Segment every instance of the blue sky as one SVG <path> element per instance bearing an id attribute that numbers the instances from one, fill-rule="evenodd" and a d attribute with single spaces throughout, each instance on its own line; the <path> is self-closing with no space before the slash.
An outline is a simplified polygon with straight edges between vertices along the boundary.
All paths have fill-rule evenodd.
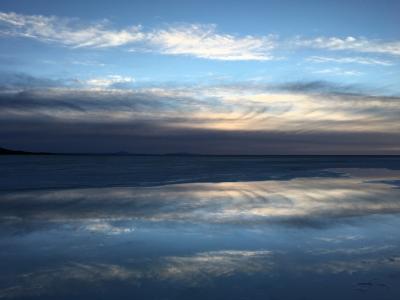
<path id="1" fill-rule="evenodd" d="M 400 153 L 399 142 L 395 142 L 400 126 L 400 71 L 399 66 L 400 50 L 399 1 L 83 1 L 13 1 L 3 0 L 0 5 L 0 87 L 2 112 L 0 122 L 5 125 L 0 132 L 4 146 L 56 151 L 112 151 L 155 152 L 166 152 L 243 153 L 249 154 L 276 153 Z M 208 142 L 200 148 L 196 144 L 199 139 Z M 240 147 L 245 140 L 249 147 L 244 150 Z M 48 128 L 58 128 L 59 135 Z"/>

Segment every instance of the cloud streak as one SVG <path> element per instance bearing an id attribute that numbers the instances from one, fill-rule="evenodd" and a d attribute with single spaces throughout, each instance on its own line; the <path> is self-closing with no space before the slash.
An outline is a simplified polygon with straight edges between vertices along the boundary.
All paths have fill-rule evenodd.
<path id="1" fill-rule="evenodd" d="M 316 56 L 312 56 L 306 59 L 306 60 L 311 62 L 318 63 L 329 63 L 352 64 L 373 65 L 390 66 L 394 64 L 390 61 L 378 59 L 365 57 L 334 57 Z"/>
<path id="2" fill-rule="evenodd" d="M 332 68 L 330 68 L 314 71 L 315 74 L 325 74 L 329 75 L 346 76 L 358 76 L 363 75 L 363 73 L 358 71 L 352 70 L 348 70 L 336 67 Z"/>
<path id="3" fill-rule="evenodd" d="M 90 25 L 81 24 L 75 19 L 64 19 L 53 16 L 49 17 L 38 15 L 26 15 L 0 12 L 1 35 L 30 38 L 44 42 L 54 43 L 75 48 L 107 48 L 128 45 L 138 45 L 131 51 L 139 51 L 143 50 L 171 55 L 187 55 L 201 58 L 221 60 L 269 60 L 273 58 L 269 53 L 274 47 L 273 37 L 256 37 L 252 36 L 238 37 L 233 35 L 218 33 L 215 25 L 201 25 L 190 24 L 186 26 L 179 26 L 145 32 L 140 25 L 133 26 L 118 30 L 109 28 L 108 22 L 104 21 Z"/>
<path id="4" fill-rule="evenodd" d="M 228 34 L 220 34 L 216 32 L 216 26 L 194 25 L 187 26 L 171 27 L 167 29 L 153 32 L 149 36 L 149 42 L 156 47 L 158 51 L 164 54 L 177 55 L 189 55 L 201 58 L 220 60 L 270 60 L 274 58 L 270 53 L 275 47 L 274 36 L 261 37 L 247 36 L 239 38 Z"/>
<path id="5" fill-rule="evenodd" d="M 337 50 L 346 50 L 363 53 L 368 53 L 387 54 L 396 56 L 400 56 L 400 41 L 392 41 L 372 40 L 362 37 L 355 37 L 349 36 L 344 38 L 338 37 L 319 37 L 312 39 L 302 38 L 298 38 L 293 41 L 293 45 L 299 47 L 303 47 L 323 49 L 332 50 L 332 51 Z"/>
<path id="6" fill-rule="evenodd" d="M 295 37 L 284 40 L 275 35 L 269 34 L 258 36 L 249 35 L 241 36 L 218 32 L 215 24 L 183 24 L 145 30 L 141 25 L 137 25 L 116 29 L 107 20 L 86 24 L 77 19 L 38 15 L 25 15 L 12 12 L 0 12 L 0 34 L 4 37 L 14 37 L 31 38 L 42 42 L 57 44 L 73 48 L 111 48 L 127 46 L 133 52 L 148 52 L 169 55 L 180 55 L 206 59 L 230 61 L 264 61 L 278 59 L 289 49 L 309 48 L 314 49 L 323 49 L 331 51 L 341 51 L 345 50 L 360 53 L 371 53 L 400 56 L 400 41 L 371 40 L 363 37 L 321 37 L 313 38 Z M 338 59 L 318 57 L 310 58 L 317 62 L 331 62 L 389 65 L 392 63 L 382 60 L 359 57 Z"/>
<path id="7" fill-rule="evenodd" d="M 100 88 L 120 88 L 126 86 L 130 86 L 128 85 L 132 83 L 136 80 L 134 78 L 127 76 L 114 75 L 110 75 L 104 78 L 95 78 L 89 79 L 83 82 L 85 85 Z"/>
<path id="8" fill-rule="evenodd" d="M 1 13 L 0 14 L 0 21 L 2 25 L 1 35 L 31 38 L 40 41 L 60 44 L 77 48 L 86 47 L 100 48 L 111 47 L 115 47 L 138 41 L 144 38 L 140 26 L 134 26 L 120 30 L 114 30 L 108 29 L 105 22 L 98 23 L 93 25 L 81 25 L 76 20 L 59 18 L 54 16 L 48 17 L 40 15 L 25 15 L 13 13 Z"/>
<path id="9" fill-rule="evenodd" d="M 142 88 L 124 91 L 119 89 L 101 90 L 62 88 L 49 88 L 42 90 L 30 90 L 14 92 L 7 91 L 0 94 L 0 103 L 2 110 L 1 117 L 8 118 L 22 114 L 27 120 L 46 115 L 54 119 L 95 122 L 101 121 L 105 115 L 109 121 L 167 121 L 165 125 L 183 128 L 258 131 L 266 130 L 283 131 L 295 131 L 300 130 L 317 131 L 332 130 L 333 124 L 335 131 L 359 130 L 364 131 L 393 132 L 399 129 L 396 125 L 400 111 L 399 98 L 375 95 L 322 93 L 295 92 L 275 92 L 269 87 L 248 86 L 244 89 L 241 85 L 239 94 L 235 86 L 194 87 L 176 88 Z M 115 76 L 103 79 L 92 79 L 87 82 L 91 87 L 108 87 L 114 84 L 131 83 L 131 78 Z M 77 107 L 76 111 L 59 111 L 61 103 L 64 106 Z M 35 109 L 38 103 L 42 103 L 39 110 Z"/>
<path id="10" fill-rule="evenodd" d="M 206 139 L 211 143 L 216 143 L 208 152 L 218 153 L 226 151 L 231 142 L 249 140 L 249 152 L 259 153 L 269 147 L 268 153 L 276 151 L 280 153 L 285 146 L 297 144 L 297 149 L 304 149 L 304 145 L 314 146 L 317 151 L 321 151 L 324 143 L 327 151 L 335 143 L 334 151 L 343 151 L 342 146 L 352 150 L 356 146 L 350 137 L 357 138 L 358 148 L 370 151 L 398 151 L 400 146 L 393 137 L 400 132 L 399 122 L 400 108 L 399 97 L 362 92 L 355 87 L 335 85 L 328 82 L 304 82 L 269 85 L 243 83 L 236 85 L 170 87 L 123 89 L 121 85 L 132 84 L 133 79 L 117 76 L 94 79 L 79 87 L 65 86 L 51 87 L 59 81 L 30 80 L 30 77 L 18 76 L 14 83 L 9 83 L 0 93 L 0 135 L 7 139 L 19 137 L 27 141 L 29 135 L 53 136 L 58 130 L 58 137 L 65 136 L 91 140 L 108 139 L 115 142 L 125 136 L 127 140 L 138 141 L 154 149 L 156 141 L 163 144 L 176 143 L 176 149 L 166 148 L 165 152 L 197 151 L 187 149 L 189 143 Z M 222 137 L 225 141 L 224 151 L 217 145 L 216 138 L 222 142 Z M 24 80 L 36 83 L 30 87 L 25 86 Z M 80 140 L 79 145 L 86 144 Z M 132 146 L 126 146 L 127 151 Z M 375 136 L 372 140 L 368 136 Z"/>

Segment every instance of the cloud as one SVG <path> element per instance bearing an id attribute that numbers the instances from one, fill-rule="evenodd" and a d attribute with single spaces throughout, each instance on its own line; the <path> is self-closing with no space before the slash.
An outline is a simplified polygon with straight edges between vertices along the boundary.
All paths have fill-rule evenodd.
<path id="1" fill-rule="evenodd" d="M 52 16 L 18 14 L 13 12 L 0 12 L 0 34 L 4 37 L 18 37 L 29 38 L 48 43 L 52 43 L 75 48 L 105 48 L 130 46 L 130 51 L 137 52 L 149 52 L 170 55 L 181 55 L 207 59 L 231 61 L 247 61 L 252 60 L 263 61 L 276 59 L 280 57 L 274 52 L 302 48 L 311 48 L 331 50 L 346 50 L 361 53 L 370 53 L 400 56 L 400 41 L 373 40 L 362 37 L 324 37 L 310 38 L 296 37 L 283 40 L 274 34 L 260 36 L 246 35 L 242 36 L 218 32 L 215 24 L 192 24 L 170 25 L 165 28 L 155 28 L 148 30 L 139 25 L 116 29 L 107 20 L 86 24 L 77 19 Z M 336 59 L 335 62 L 387 65 L 391 64 L 386 61 L 361 57 Z M 328 60 L 325 58 L 315 57 L 311 60 L 320 62 Z M 327 59 L 332 62 L 332 57 Z"/>
<path id="2" fill-rule="evenodd" d="M 171 55 L 186 55 L 201 58 L 221 60 L 269 60 L 273 58 L 270 52 L 274 47 L 273 37 L 256 37 L 252 36 L 238 37 L 233 35 L 217 33 L 215 25 L 197 25 L 191 24 L 173 27 L 171 26 L 166 29 L 156 29 L 145 33 L 140 25 L 133 26 L 118 30 L 109 28 L 108 22 L 104 21 L 89 25 L 80 24 L 76 19 L 59 18 L 54 16 L 49 17 L 38 15 L 27 15 L 1 12 L 0 17 L 0 34 L 4 36 L 11 36 L 31 38 L 44 42 L 55 43 L 76 48 L 105 48 L 129 45 L 139 45 L 133 51 L 142 50 Z"/>
<path id="3" fill-rule="evenodd" d="M 364 53 L 369 53 L 386 54 L 398 56 L 400 55 L 400 41 L 392 41 L 372 40 L 362 37 L 353 37 L 349 36 L 344 38 L 336 37 L 318 37 L 313 39 L 301 38 L 297 38 L 292 41 L 294 47 L 302 47 L 323 49 L 332 50 L 345 50 Z"/>
<path id="4" fill-rule="evenodd" d="M 89 79 L 83 82 L 86 85 L 90 87 L 105 88 L 121 88 L 127 86 L 132 83 L 136 81 L 135 80 L 134 78 L 129 76 L 113 75 L 108 75 L 110 76 L 99 78 L 95 78 Z"/>
<path id="5" fill-rule="evenodd" d="M 290 82 L 282 83 L 276 86 L 276 90 L 281 91 L 287 91 L 295 93 L 316 94 L 320 94 L 329 95 L 338 94 L 363 95 L 363 89 L 355 85 L 343 84 L 322 80 L 318 80 L 316 81 L 302 81 Z"/>
<path id="6" fill-rule="evenodd" d="M 192 25 L 185 26 L 171 27 L 170 28 L 152 32 L 149 36 L 149 43 L 160 53 L 172 55 L 186 55 L 209 59 L 222 60 L 270 60 L 275 58 L 270 53 L 275 47 L 275 39 L 273 36 L 261 37 L 248 36 L 242 37 L 237 37 L 227 34 L 217 34 L 215 25 Z"/>
<path id="7" fill-rule="evenodd" d="M 167 88 L 141 88 L 134 90 L 99 90 L 63 88 L 12 92 L 8 91 L 1 94 L 0 101 L 2 108 L 1 116 L 10 119 L 13 115 L 33 120 L 46 115 L 54 120 L 80 122 L 102 122 L 106 116 L 109 122 L 136 122 L 141 121 L 163 123 L 165 127 L 201 129 L 259 131 L 265 130 L 278 132 L 303 130 L 312 131 L 333 131 L 341 132 L 350 130 L 361 131 L 393 132 L 399 129 L 395 124 L 400 110 L 398 97 L 390 97 L 356 94 L 314 93 L 300 92 L 301 87 L 297 86 L 297 93 L 273 92 L 267 86 L 258 88 L 250 85 L 246 88 L 240 87 L 240 94 L 234 86 Z M 94 87 L 111 87 L 116 84 L 131 83 L 131 78 L 115 76 L 101 79 L 94 79 L 84 83 Z M 68 104 L 79 107 L 81 111 L 73 112 L 59 111 L 59 104 Z M 34 108 L 37 103 L 43 103 L 41 107 Z"/>
<path id="8" fill-rule="evenodd" d="M 392 66 L 393 64 L 392 62 L 385 60 L 378 59 L 365 57 L 334 57 L 316 56 L 312 56 L 306 59 L 306 60 L 311 62 L 318 63 L 329 63 L 334 62 L 332 63 L 349 64 L 354 64 L 373 65 Z"/>
<path id="9" fill-rule="evenodd" d="M 72 63 L 70 64 L 76 65 L 92 67 L 105 67 L 107 64 L 100 62 L 92 60 L 73 60 L 69 62 Z"/>
<path id="10" fill-rule="evenodd" d="M 54 16 L 48 17 L 40 15 L 24 15 L 11 12 L 9 13 L 0 12 L 0 34 L 4 36 L 12 36 L 30 38 L 45 42 L 60 44 L 77 48 L 86 47 L 101 48 L 121 46 L 130 43 L 141 41 L 144 37 L 140 26 L 133 26 L 119 30 L 114 30 L 107 28 L 107 22 L 102 22 L 91 25 L 83 25 L 74 19 L 59 18 Z"/>
<path id="11" fill-rule="evenodd" d="M 355 70 L 346 70 L 341 68 L 333 67 L 335 68 L 330 68 L 318 70 L 317 70 L 312 73 L 319 74 L 323 74 L 339 76 L 358 76 L 363 75 L 363 73 Z"/>
<path id="12" fill-rule="evenodd" d="M 67 85 L 66 80 L 48 79 L 50 78 L 32 76 L 24 73 L 0 73 L 0 90 L 2 91 L 9 90 L 13 91 L 18 90 L 41 88 L 53 88 Z"/>
<path id="13" fill-rule="evenodd" d="M 400 106 L 399 97 L 380 95 L 356 86 L 332 84 L 328 82 L 293 82 L 271 85 L 244 83 L 233 85 L 197 86 L 122 89 L 132 84 L 133 79 L 129 77 L 115 76 L 78 81 L 74 86 L 68 81 L 52 88 L 59 81 L 33 80 L 29 77 L 17 76 L 11 78 L 0 93 L 0 136 L 6 141 L 33 141 L 38 135 L 47 138 L 52 137 L 59 141 L 59 147 L 66 150 L 73 145 L 83 146 L 82 151 L 93 151 L 86 148 L 90 141 L 111 140 L 116 143 L 103 142 L 104 151 L 116 151 L 108 148 L 112 145 L 121 149 L 146 152 L 150 149 L 164 149 L 163 152 L 191 152 L 232 153 L 245 139 L 248 143 L 246 150 L 250 153 L 287 153 L 287 149 L 296 149 L 307 152 L 314 148 L 315 152 L 338 151 L 355 151 L 355 147 L 364 152 L 384 151 L 395 152 L 400 148 L 395 137 L 400 130 L 399 124 Z M 204 142 L 199 148 L 200 140 L 207 140 L 210 148 L 206 151 Z M 359 141 L 357 145 L 352 142 L 355 138 Z M 118 145 L 125 138 L 124 146 Z M 77 140 L 67 142 L 70 137 Z M 54 137 L 56 128 L 59 133 Z M 140 148 L 132 149 L 132 145 Z M 162 147 L 155 146 L 158 142 Z"/>

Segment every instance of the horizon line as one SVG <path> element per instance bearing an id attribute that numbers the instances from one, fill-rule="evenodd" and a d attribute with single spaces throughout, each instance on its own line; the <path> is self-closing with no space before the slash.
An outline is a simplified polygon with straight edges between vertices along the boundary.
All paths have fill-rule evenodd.
<path id="1" fill-rule="evenodd" d="M 133 153 L 125 151 L 107 152 L 55 152 L 37 151 L 33 151 L 17 150 L 8 148 L 0 147 L 0 155 L 56 155 L 79 156 L 79 155 L 86 156 L 151 156 L 178 156 L 185 157 L 194 156 L 201 157 L 199 156 L 216 157 L 255 157 L 278 156 L 400 156 L 400 154 L 229 154 L 197 153 L 183 152 L 161 153 Z"/>

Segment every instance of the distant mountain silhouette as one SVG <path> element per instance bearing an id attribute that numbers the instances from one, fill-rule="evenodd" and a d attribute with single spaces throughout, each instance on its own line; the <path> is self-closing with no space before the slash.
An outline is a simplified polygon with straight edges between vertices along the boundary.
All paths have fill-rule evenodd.
<path id="1" fill-rule="evenodd" d="M 126 152 L 128 151 L 123 151 L 104 153 L 66 153 L 44 152 L 38 152 L 24 151 L 4 148 L 0 147 L 0 155 L 104 155 L 127 156 L 196 156 L 200 154 L 184 153 L 176 153 L 154 154 L 134 153 Z"/>
<path id="2" fill-rule="evenodd" d="M 155 154 L 135 153 L 131 153 L 126 151 L 122 151 L 105 153 L 90 153 L 86 152 L 78 153 L 67 153 L 45 152 L 38 152 L 24 151 L 4 148 L 0 147 L 0 155 L 104 155 L 127 156 L 197 156 L 200 154 L 187 153 L 181 152 L 183 153 L 175 153 Z"/>
<path id="3" fill-rule="evenodd" d="M 47 155 L 52 153 L 42 152 L 34 152 L 24 151 L 9 149 L 4 148 L 0 147 L 0 155 Z"/>
<path id="4" fill-rule="evenodd" d="M 311 155 L 285 155 L 275 154 L 263 155 L 258 154 L 254 155 L 250 154 L 208 154 L 190 153 L 184 152 L 151 154 L 147 153 L 132 153 L 124 151 L 99 153 L 81 152 L 72 152 L 67 153 L 59 152 L 36 152 L 17 150 L 4 148 L 0 147 L 0 155 L 67 155 L 72 156 L 76 155 L 85 156 L 100 156 L 104 155 L 115 156 L 170 156 L 179 157 L 220 157 L 261 157 L 284 156 L 296 156 L 300 157 L 315 156 L 382 156 L 382 155 L 321 155 L 317 154 Z M 388 155 L 383 155 L 384 157 Z M 392 156 L 397 156 L 396 154 Z"/>

